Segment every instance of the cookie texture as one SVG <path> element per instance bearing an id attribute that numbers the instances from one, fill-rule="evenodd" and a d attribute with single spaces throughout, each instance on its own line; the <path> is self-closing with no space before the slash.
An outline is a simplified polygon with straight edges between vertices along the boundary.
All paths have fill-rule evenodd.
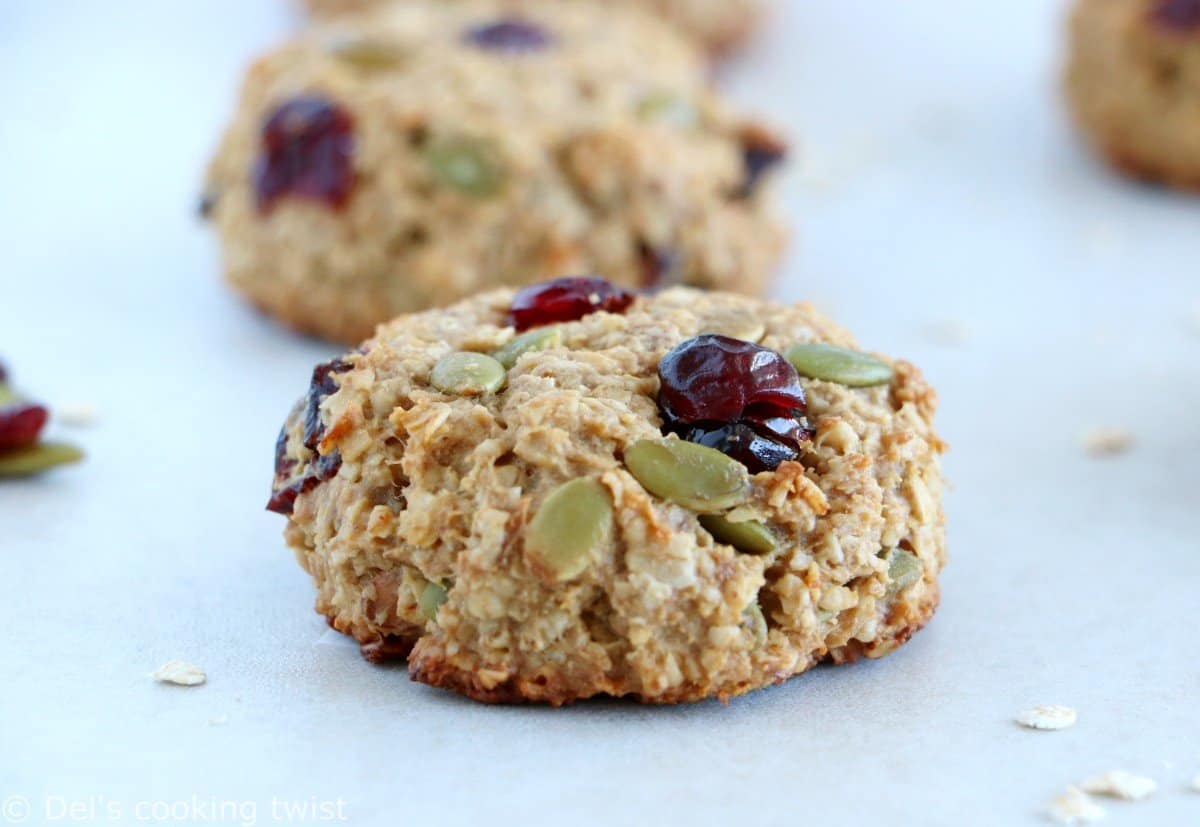
<path id="1" fill-rule="evenodd" d="M 1192 189 L 1200 188 L 1200 3 L 1195 0 L 1081 0 L 1075 6 L 1070 25 L 1071 43 L 1066 75 L 1067 97 L 1077 122 L 1102 155 L 1116 168 L 1136 178 Z"/>
<path id="2" fill-rule="evenodd" d="M 769 183 L 786 147 L 768 130 L 731 112 L 707 87 L 701 59 L 692 47 L 655 19 L 634 10 L 540 0 L 518 3 L 468 0 L 454 3 L 412 2 L 313 29 L 250 67 L 234 119 L 209 169 L 203 205 L 220 238 L 225 272 L 230 283 L 260 307 L 305 332 L 356 343 L 393 315 L 447 304 L 483 289 L 529 283 L 571 272 L 597 271 L 626 286 L 661 287 L 677 283 L 756 294 L 762 289 L 782 250 L 786 234 L 774 214 Z"/>
<path id="3" fill-rule="evenodd" d="M 759 0 L 561 0 L 568 3 L 583 2 L 601 3 L 607 6 L 624 6 L 654 11 L 713 54 L 724 55 L 742 45 L 759 24 L 763 15 L 763 3 Z M 303 0 L 310 13 L 319 16 L 327 16 L 364 11 L 408 0 Z"/>
<path id="4" fill-rule="evenodd" d="M 726 346 L 755 342 L 771 357 L 801 343 L 826 343 L 830 352 L 859 354 L 850 335 L 807 305 L 784 306 L 731 294 L 672 288 L 615 308 L 518 334 L 509 322 L 513 290 L 496 290 L 445 309 L 398 317 L 358 350 L 316 370 L 312 387 L 285 424 L 278 444 L 273 509 L 288 515 L 285 539 L 317 587 L 317 608 L 335 628 L 354 637 L 371 660 L 407 656 L 411 678 L 486 702 L 542 702 L 557 705 L 597 695 L 629 696 L 652 704 L 727 698 L 785 680 L 824 660 L 839 663 L 891 653 L 926 623 L 936 608 L 945 553 L 939 454 L 944 448 L 933 429 L 936 395 L 913 365 L 860 355 L 886 368 L 885 381 L 855 388 L 831 379 L 802 378 L 807 433 L 796 457 L 758 474 L 664 430 L 660 361 L 701 334 L 724 333 Z M 494 355 L 509 366 L 501 385 L 435 381 L 458 352 Z M 658 463 L 674 451 L 703 459 L 680 472 Z"/>

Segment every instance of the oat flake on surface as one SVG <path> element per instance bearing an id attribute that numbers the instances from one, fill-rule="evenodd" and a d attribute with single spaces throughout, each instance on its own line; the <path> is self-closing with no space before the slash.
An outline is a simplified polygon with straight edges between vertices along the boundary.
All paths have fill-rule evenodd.
<path id="1" fill-rule="evenodd" d="M 1127 429 L 1112 427 L 1095 427 L 1085 432 L 1082 438 L 1083 445 L 1087 453 L 1094 457 L 1103 457 L 1114 456 L 1126 452 L 1133 447 L 1133 436 Z"/>
<path id="2" fill-rule="evenodd" d="M 1080 786 L 1085 792 L 1095 795 L 1102 795 L 1129 801 L 1138 801 L 1146 798 L 1155 792 L 1157 784 L 1153 779 L 1121 770 L 1115 770 L 1090 778 Z"/>
<path id="3" fill-rule="evenodd" d="M 1105 810 L 1085 793 L 1077 787 L 1068 787 L 1066 791 L 1050 803 L 1047 811 L 1052 820 L 1060 824 L 1067 825 L 1079 825 L 1097 822 L 1105 818 L 1106 814 Z"/>
<path id="4" fill-rule="evenodd" d="M 1040 705 L 1024 711 L 1017 716 L 1015 720 L 1021 726 L 1032 729 L 1049 731 L 1065 729 L 1074 725 L 1077 721 L 1077 714 L 1075 710 L 1069 707 L 1058 705 Z"/>
<path id="5" fill-rule="evenodd" d="M 182 686 L 194 686 L 204 684 L 206 680 L 206 674 L 200 667 L 183 661 L 173 660 L 163 665 L 152 675 L 153 679 L 159 682 Z"/>

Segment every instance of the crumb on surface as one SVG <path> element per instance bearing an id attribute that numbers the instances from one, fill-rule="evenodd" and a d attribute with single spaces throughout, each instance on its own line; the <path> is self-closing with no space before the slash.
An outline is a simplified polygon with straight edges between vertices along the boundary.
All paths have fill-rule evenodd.
<path id="1" fill-rule="evenodd" d="M 1102 820 L 1106 814 L 1105 810 L 1080 789 L 1072 786 L 1067 788 L 1065 792 L 1050 803 L 1047 812 L 1051 819 L 1060 824 L 1067 825 L 1077 825 L 1093 823 Z"/>
<path id="2" fill-rule="evenodd" d="M 1060 730 L 1073 726 L 1077 721 L 1077 712 L 1072 708 L 1059 705 L 1040 705 L 1019 713 L 1015 720 L 1018 724 L 1025 728 L 1048 731 Z"/>
<path id="3" fill-rule="evenodd" d="M 153 679 L 158 682 L 182 686 L 194 686 L 204 684 L 207 678 L 205 672 L 199 667 L 193 664 L 173 659 L 162 666 L 152 674 Z"/>
<path id="4" fill-rule="evenodd" d="M 1134 441 L 1132 433 L 1125 428 L 1106 426 L 1098 426 L 1090 429 L 1083 434 L 1082 441 L 1084 448 L 1089 455 L 1095 457 L 1106 457 L 1113 456 L 1127 452 L 1133 447 Z"/>
<path id="5" fill-rule="evenodd" d="M 1081 787 L 1085 792 L 1095 795 L 1101 795 L 1128 801 L 1137 801 L 1147 798 L 1157 790 L 1157 783 L 1149 777 L 1139 776 L 1124 770 L 1113 770 L 1091 778 L 1084 782 Z"/>

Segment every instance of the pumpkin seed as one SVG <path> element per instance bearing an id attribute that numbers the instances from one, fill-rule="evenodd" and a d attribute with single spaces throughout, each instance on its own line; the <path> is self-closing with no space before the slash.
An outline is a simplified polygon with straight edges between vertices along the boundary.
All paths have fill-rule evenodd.
<path id="1" fill-rule="evenodd" d="M 493 195 L 500 191 L 505 183 L 507 175 L 495 144 L 489 140 L 467 136 L 448 136 L 432 140 L 425 150 L 425 157 L 436 177 L 443 183 L 466 194 L 478 197 L 485 197 Z"/>
<path id="2" fill-rule="evenodd" d="M 418 605 L 423 615 L 430 621 L 435 620 L 439 609 L 446 601 L 448 596 L 447 589 L 438 583 L 430 581 L 425 586 L 418 599 Z"/>
<path id="3" fill-rule="evenodd" d="M 533 330 L 517 336 L 496 351 L 493 355 L 505 368 L 512 368 L 523 354 L 542 350 L 561 345 L 562 341 L 562 330 L 558 327 L 548 327 Z"/>
<path id="4" fill-rule="evenodd" d="M 560 485 L 545 499 L 530 522 L 525 535 L 525 552 L 531 566 L 539 573 L 556 582 L 571 580 L 583 573 L 594 560 L 596 550 L 608 542 L 612 528 L 613 510 L 610 496 L 606 488 L 595 479 L 581 478 Z"/>
<path id="5" fill-rule="evenodd" d="M 795 344 L 786 350 L 784 355 L 801 376 L 833 382 L 851 387 L 868 387 L 890 383 L 894 374 L 892 367 L 884 362 L 864 353 L 821 343 Z"/>
<path id="6" fill-rule="evenodd" d="M 7 384 L 3 382 L 0 382 L 0 406 L 20 401 L 20 399 L 13 389 Z"/>
<path id="7" fill-rule="evenodd" d="M 768 554 L 777 548 L 778 542 L 775 536 L 765 525 L 757 521 L 734 522 L 724 516 L 713 514 L 699 516 L 700 524 L 718 541 L 732 546 L 741 551 L 753 554 Z"/>
<path id="8" fill-rule="evenodd" d="M 648 492 L 701 513 L 718 513 L 738 505 L 747 498 L 748 474 L 745 466 L 714 449 L 681 440 L 642 440 L 628 447 L 625 452 L 625 466 Z"/>
<path id="9" fill-rule="evenodd" d="M 897 592 L 917 583 L 923 576 L 923 564 L 917 556 L 908 551 L 898 548 L 893 548 L 888 556 L 889 567 L 888 572 L 890 592 Z"/>
<path id="10" fill-rule="evenodd" d="M 649 93 L 638 100 L 635 106 L 635 113 L 638 119 L 647 122 L 663 123 L 683 129 L 695 128 L 698 121 L 697 110 L 687 100 L 674 93 L 663 90 Z"/>
<path id="11" fill-rule="evenodd" d="M 491 356 L 472 352 L 454 352 L 444 357 L 435 364 L 430 376 L 430 383 L 436 388 L 446 393 L 468 396 L 479 395 L 495 392 L 503 385 L 506 373 L 503 365 Z"/>
<path id="12" fill-rule="evenodd" d="M 337 58 L 358 69 L 371 70 L 382 70 L 396 67 L 408 57 L 408 52 L 400 44 L 379 39 L 357 38 L 346 38 L 333 41 L 327 45 L 328 51 Z"/>
<path id="13" fill-rule="evenodd" d="M 742 623 L 752 632 L 755 642 L 755 649 L 760 648 L 766 643 L 768 634 L 768 625 L 764 613 L 756 600 L 744 609 Z"/>
<path id="14" fill-rule="evenodd" d="M 73 446 L 57 443 L 41 443 L 0 454 L 0 478 L 30 476 L 61 465 L 77 462 L 83 459 L 83 452 Z"/>

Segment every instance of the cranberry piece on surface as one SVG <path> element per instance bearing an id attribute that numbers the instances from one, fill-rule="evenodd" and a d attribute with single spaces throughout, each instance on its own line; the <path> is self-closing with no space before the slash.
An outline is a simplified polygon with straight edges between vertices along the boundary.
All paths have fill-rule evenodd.
<path id="1" fill-rule="evenodd" d="M 465 40 L 481 49 L 512 54 L 521 54 L 543 50 L 552 44 L 553 39 L 545 29 L 529 21 L 513 18 L 509 18 L 499 21 L 470 28 L 464 35 Z"/>
<path id="2" fill-rule="evenodd" d="M 48 411 L 44 406 L 20 403 L 16 403 L 0 408 L 0 452 L 23 448 L 35 443 L 48 418 Z"/>
<path id="3" fill-rule="evenodd" d="M 1160 0 L 1153 9 L 1152 16 L 1155 21 L 1166 27 L 1182 30 L 1195 30 L 1200 29 L 1200 0 Z"/>
<path id="4" fill-rule="evenodd" d="M 519 331 L 552 323 L 575 321 L 593 312 L 602 311 L 617 313 L 623 312 L 635 299 L 633 294 L 599 277 L 565 277 L 526 287 L 517 292 L 510 307 L 509 322 Z"/>
<path id="5" fill-rule="evenodd" d="M 764 177 L 771 169 L 785 161 L 787 156 L 787 145 L 779 138 L 761 127 L 751 126 L 742 131 L 741 137 L 744 171 L 743 181 L 737 193 L 740 198 L 750 198 L 756 193 Z"/>
<path id="6" fill-rule="evenodd" d="M 336 104 L 318 95 L 306 95 L 291 99 L 279 107 L 265 122 L 261 135 L 261 153 L 253 173 L 259 213 L 269 213 L 280 197 L 289 196 L 323 202 L 334 208 L 345 206 L 355 182 L 352 160 L 354 149 L 353 119 L 348 112 Z"/>
<path id="7" fill-rule="evenodd" d="M 284 486 L 277 485 L 273 487 L 272 495 L 267 504 L 266 510 L 289 517 L 293 513 L 296 500 L 300 494 L 310 492 L 323 482 L 333 478 L 341 467 L 342 461 L 340 452 L 336 451 L 320 457 L 311 465 L 307 474 L 298 480 Z"/>
<path id="8" fill-rule="evenodd" d="M 335 359 L 318 365 L 314 369 L 305 405 L 304 433 L 303 444 L 311 450 L 316 450 L 324 432 L 324 427 L 320 419 L 320 406 L 323 400 L 337 390 L 336 375 L 347 370 L 352 366 L 340 359 Z"/>
<path id="9" fill-rule="evenodd" d="M 799 449 L 761 435 L 746 423 L 739 422 L 728 425 L 718 425 L 712 428 L 700 426 L 690 428 L 682 433 L 681 437 L 689 441 L 715 449 L 740 462 L 752 473 L 775 470 L 783 461 L 793 461 L 799 458 Z"/>
<path id="10" fill-rule="evenodd" d="M 725 423 L 737 421 L 750 406 L 768 406 L 784 415 L 791 411 L 803 411 L 806 406 L 806 398 L 795 368 L 780 354 L 752 343 L 725 336 L 708 334 L 687 340 L 668 353 L 659 363 L 660 398 L 680 421 L 687 423 L 706 421 Z"/>

